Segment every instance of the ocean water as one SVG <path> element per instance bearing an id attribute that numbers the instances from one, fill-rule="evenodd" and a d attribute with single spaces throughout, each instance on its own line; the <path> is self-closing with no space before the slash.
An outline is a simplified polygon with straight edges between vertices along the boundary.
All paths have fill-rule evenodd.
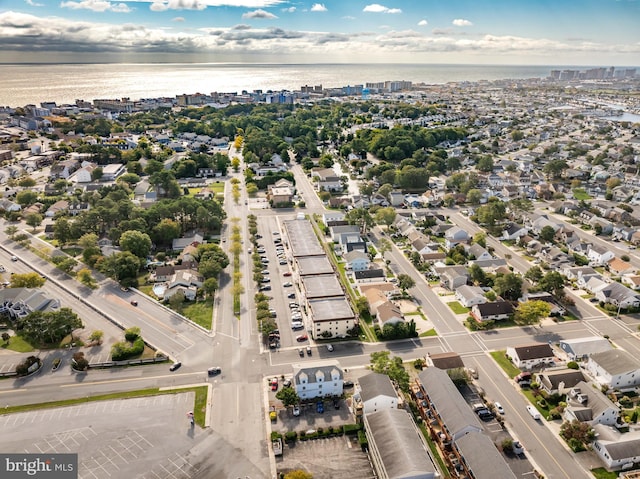
<path id="1" fill-rule="evenodd" d="M 551 69 L 573 68 L 582 70 L 587 67 L 480 65 L 384 64 L 191 64 L 0 64 L 0 106 L 16 107 L 48 101 L 54 101 L 59 104 L 74 103 L 76 99 L 84 100 L 126 98 L 137 100 L 142 98 L 171 97 L 181 94 L 252 91 L 256 89 L 269 90 L 299 90 L 302 85 L 321 85 L 325 87 L 337 87 L 390 80 L 401 80 L 434 84 L 463 81 L 540 78 L 548 76 Z"/>

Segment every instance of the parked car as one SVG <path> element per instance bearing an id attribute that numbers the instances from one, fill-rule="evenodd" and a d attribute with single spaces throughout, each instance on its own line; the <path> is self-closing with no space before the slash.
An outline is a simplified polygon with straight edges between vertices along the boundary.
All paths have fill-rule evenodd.
<path id="1" fill-rule="evenodd" d="M 269 291 L 271 290 L 271 286 L 269 285 L 263 285 L 259 287 L 259 291 Z"/>
<path id="2" fill-rule="evenodd" d="M 278 388 L 278 379 L 279 378 L 275 377 L 270 381 L 271 389 L 272 391 L 276 391 Z"/>
<path id="3" fill-rule="evenodd" d="M 288 295 L 287 293 L 287 298 L 290 299 L 295 299 L 296 296 L 295 293 L 289 293 Z"/>
<path id="4" fill-rule="evenodd" d="M 343 388 L 352 388 L 354 385 L 353 381 L 348 380 L 343 382 Z"/>
<path id="5" fill-rule="evenodd" d="M 284 273 L 283 272 L 283 276 L 288 277 L 292 275 L 293 274 L 289 271 L 288 271 Z"/>
<path id="6" fill-rule="evenodd" d="M 301 348 L 299 348 L 298 351 L 300 357 L 304 357 L 304 350 Z"/>
<path id="7" fill-rule="evenodd" d="M 496 410 L 499 414 L 504 415 L 505 413 L 503 406 L 498 402 L 496 402 L 495 401 L 494 406 Z"/>
<path id="8" fill-rule="evenodd" d="M 175 371 L 181 367 L 182 363 L 180 362 L 176 362 L 169 367 L 170 371 Z"/>
<path id="9" fill-rule="evenodd" d="M 514 441 L 512 444 L 512 450 L 514 454 L 519 455 L 523 454 L 524 453 L 524 449 L 520 442 L 518 441 Z"/>
<path id="10" fill-rule="evenodd" d="M 0 265 L 0 273 L 2 273 L 6 272 L 6 270 L 4 266 L 2 265 Z"/>
<path id="11" fill-rule="evenodd" d="M 312 355 L 312 351 L 310 347 L 311 346 L 307 346 L 306 348 L 306 352 L 308 356 L 311 356 Z"/>
<path id="12" fill-rule="evenodd" d="M 283 285 L 283 287 L 291 287 L 294 285 L 290 282 L 285 282 Z"/>
<path id="13" fill-rule="evenodd" d="M 219 367 L 211 367 L 213 368 L 209 368 L 207 372 L 208 374 L 208 376 L 215 376 L 221 374 L 221 368 Z"/>
<path id="14" fill-rule="evenodd" d="M 530 415 L 536 420 L 540 420 L 541 418 L 541 416 L 539 412 L 535 407 L 531 405 L 527 405 L 526 408 Z"/>
<path id="15" fill-rule="evenodd" d="M 280 260 L 279 263 L 279 265 L 286 265 L 287 263 L 287 261 L 283 259 L 284 260 Z"/>
<path id="16" fill-rule="evenodd" d="M 297 341 L 299 342 L 303 342 L 308 340 L 308 337 L 305 333 L 304 335 L 298 335 L 296 338 Z"/>
<path id="17" fill-rule="evenodd" d="M 295 416 L 299 416 L 300 414 L 300 407 L 298 405 L 294 405 L 293 408 L 293 415 Z"/>
<path id="18" fill-rule="evenodd" d="M 293 321 L 291 325 L 292 330 L 297 330 L 304 329 L 304 324 L 300 321 Z"/>
<path id="19" fill-rule="evenodd" d="M 326 348 L 328 352 L 333 352 L 334 350 L 334 349 L 333 345 L 329 344 L 327 344 Z"/>
<path id="20" fill-rule="evenodd" d="M 321 413 L 320 414 L 324 413 L 324 406 L 323 401 L 317 401 L 316 405 L 316 409 L 317 413 Z"/>
<path id="21" fill-rule="evenodd" d="M 15 261 L 14 262 L 18 261 L 18 260 L 17 256 L 11 256 L 11 261 Z"/>
<path id="22" fill-rule="evenodd" d="M 334 398 L 333 400 L 333 404 L 335 410 L 340 409 L 340 403 L 338 398 Z"/>
<path id="23" fill-rule="evenodd" d="M 286 387 L 291 387 L 292 382 L 291 381 L 290 379 L 287 379 L 283 381 L 283 387 L 288 388 Z"/>

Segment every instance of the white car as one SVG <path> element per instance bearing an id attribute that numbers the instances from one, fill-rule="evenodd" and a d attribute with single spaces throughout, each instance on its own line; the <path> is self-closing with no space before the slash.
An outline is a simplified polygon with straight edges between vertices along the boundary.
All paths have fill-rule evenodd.
<path id="1" fill-rule="evenodd" d="M 514 454 L 519 455 L 523 454 L 524 453 L 524 449 L 520 442 L 518 441 L 513 441 L 512 446 L 512 450 Z"/>
<path id="2" fill-rule="evenodd" d="M 496 410 L 499 414 L 504 415 L 505 413 L 503 406 L 498 402 L 496 402 L 495 401 L 494 406 Z"/>
<path id="3" fill-rule="evenodd" d="M 291 287 L 293 286 L 291 282 L 285 282 L 283 285 L 283 287 Z"/>
<path id="4" fill-rule="evenodd" d="M 294 405 L 293 410 L 293 415 L 295 416 L 299 416 L 300 414 L 300 409 L 298 405 Z"/>
<path id="5" fill-rule="evenodd" d="M 333 345 L 329 344 L 327 344 L 326 349 L 327 347 L 327 351 L 332 352 L 334 351 L 334 349 Z"/>
<path id="6" fill-rule="evenodd" d="M 527 405 L 527 410 L 534 420 L 540 420 L 541 418 L 541 416 L 539 412 L 535 407 L 531 405 Z"/>
<path id="7" fill-rule="evenodd" d="M 0 265 L 0 273 L 2 273 L 6 272 L 6 270 L 4 266 L 2 265 Z"/>

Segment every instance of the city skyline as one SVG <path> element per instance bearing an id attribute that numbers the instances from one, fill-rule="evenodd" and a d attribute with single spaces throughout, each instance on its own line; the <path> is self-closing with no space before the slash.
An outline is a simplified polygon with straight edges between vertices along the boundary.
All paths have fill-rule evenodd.
<path id="1" fill-rule="evenodd" d="M 640 14 L 640 0 L 584 0 L 515 2 L 508 0 L 475 1 L 463 0 L 417 2 L 409 0 L 398 0 L 376 3 L 369 1 L 348 1 L 300 2 L 281 0 L 143 0 L 121 1 L 97 0 L 5 0 L 0 7 L 0 63 L 139 62 L 340 63 L 423 63 L 640 66 L 640 35 L 636 27 Z"/>

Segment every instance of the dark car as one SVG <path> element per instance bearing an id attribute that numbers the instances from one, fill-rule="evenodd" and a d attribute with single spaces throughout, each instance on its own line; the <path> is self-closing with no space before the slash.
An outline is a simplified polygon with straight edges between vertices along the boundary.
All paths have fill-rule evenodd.
<path id="1" fill-rule="evenodd" d="M 271 286 L 269 285 L 262 285 L 264 286 L 260 286 L 259 291 L 269 291 L 271 290 Z"/>
<path id="2" fill-rule="evenodd" d="M 300 348 L 299 350 L 298 348 L 298 352 L 300 357 L 304 357 L 305 353 L 304 355 L 304 350 Z"/>
<path id="3" fill-rule="evenodd" d="M 207 372 L 208 374 L 208 376 L 215 376 L 219 374 L 221 374 L 221 368 L 219 367 L 211 367 L 213 368 L 209 368 Z"/>
<path id="4" fill-rule="evenodd" d="M 131 300 L 130 303 L 133 306 L 138 306 L 138 302 L 135 300 Z"/>
<path id="5" fill-rule="evenodd" d="M 333 405 L 335 410 L 340 409 L 340 404 L 339 399 L 335 398 L 333 400 Z"/>
<path id="6" fill-rule="evenodd" d="M 288 299 L 295 299 L 296 295 L 295 293 L 289 293 L 287 296 Z"/>
<path id="7" fill-rule="evenodd" d="M 182 363 L 180 362 L 176 362 L 170 366 L 170 371 L 174 371 L 178 369 L 182 366 Z"/>
<path id="8" fill-rule="evenodd" d="M 354 385 L 353 381 L 348 380 L 343 382 L 343 387 L 346 388 L 352 388 Z"/>
<path id="9" fill-rule="evenodd" d="M 324 406 L 323 401 L 318 401 L 316 405 L 316 411 L 321 414 L 324 413 Z"/>

